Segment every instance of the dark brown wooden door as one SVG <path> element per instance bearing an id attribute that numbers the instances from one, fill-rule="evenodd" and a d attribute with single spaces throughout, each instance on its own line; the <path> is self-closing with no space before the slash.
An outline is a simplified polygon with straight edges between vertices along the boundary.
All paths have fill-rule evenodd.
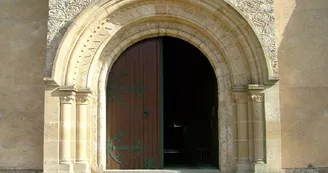
<path id="1" fill-rule="evenodd" d="M 160 168 L 162 155 L 161 134 L 160 85 L 160 74 L 161 38 L 149 39 L 136 43 L 122 53 L 118 59 L 114 64 L 109 75 L 107 86 L 107 169 L 133 169 Z"/>

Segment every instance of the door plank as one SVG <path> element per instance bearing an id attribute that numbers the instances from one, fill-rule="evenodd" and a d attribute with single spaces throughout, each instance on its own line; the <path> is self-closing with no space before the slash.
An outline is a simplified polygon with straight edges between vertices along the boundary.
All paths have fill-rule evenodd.
<path id="1" fill-rule="evenodd" d="M 148 117 L 144 121 L 145 125 L 144 127 L 145 141 L 151 148 L 145 152 L 145 161 L 150 163 L 144 167 L 153 168 L 159 168 L 160 166 L 161 155 L 160 152 L 160 123 L 161 125 L 160 118 L 160 107 L 159 88 L 160 82 L 158 73 L 159 73 L 160 44 L 158 39 L 150 40 L 142 51 L 146 54 L 145 58 L 144 71 L 144 80 L 146 88 L 148 89 L 144 96 L 144 107 L 145 111 L 149 113 Z M 156 73 L 152 73 L 155 71 Z M 153 56 L 156 55 L 156 57 Z"/>
<path id="2" fill-rule="evenodd" d="M 161 122 L 160 115 L 160 79 L 159 77 L 160 39 L 150 39 L 139 42 L 133 45 L 122 53 L 113 66 L 110 73 L 107 88 L 107 168 L 110 169 L 131 169 L 154 168 L 159 168 L 161 160 L 161 135 L 160 126 Z"/>

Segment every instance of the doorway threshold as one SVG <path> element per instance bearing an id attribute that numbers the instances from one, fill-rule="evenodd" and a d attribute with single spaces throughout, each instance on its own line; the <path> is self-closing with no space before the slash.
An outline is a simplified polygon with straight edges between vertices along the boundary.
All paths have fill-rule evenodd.
<path id="1" fill-rule="evenodd" d="M 105 173 L 141 173 L 217 173 L 221 172 L 217 169 L 199 169 L 189 168 L 191 169 L 185 168 L 165 168 L 163 169 L 150 169 L 152 170 L 146 169 L 139 169 L 121 170 L 107 170 L 103 172 Z"/>

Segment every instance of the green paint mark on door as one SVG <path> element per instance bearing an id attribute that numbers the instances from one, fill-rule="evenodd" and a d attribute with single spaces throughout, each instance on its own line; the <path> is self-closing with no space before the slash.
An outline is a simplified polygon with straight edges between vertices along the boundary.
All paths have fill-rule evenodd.
<path id="1" fill-rule="evenodd" d="M 136 86 L 134 87 L 125 87 L 124 78 L 128 77 L 127 73 L 121 72 L 116 79 L 112 74 L 109 78 L 108 89 L 107 89 L 109 101 L 110 101 L 110 99 L 118 103 L 119 105 L 124 106 L 126 103 L 123 98 L 124 98 L 124 92 L 126 91 L 130 91 L 135 92 L 136 98 L 140 98 L 147 89 L 144 86 L 143 82 L 136 80 L 134 85 Z"/>
<path id="2" fill-rule="evenodd" d="M 146 158 L 145 161 L 145 168 L 148 169 L 154 169 L 155 168 L 155 164 L 156 162 L 155 158 Z"/>
<path id="3" fill-rule="evenodd" d="M 114 145 L 114 141 L 116 144 L 120 144 L 122 141 L 123 136 L 124 138 L 124 131 L 120 131 L 110 140 L 108 140 L 107 145 L 107 152 L 108 156 L 118 163 L 122 166 L 125 164 L 127 164 L 122 157 L 123 157 L 123 154 L 120 152 L 116 152 L 116 154 L 114 154 L 114 151 L 123 151 L 130 150 L 135 151 L 134 158 L 141 156 L 143 154 L 143 150 L 147 148 L 144 146 L 142 141 L 135 138 L 135 145 L 133 146 L 118 146 Z"/>

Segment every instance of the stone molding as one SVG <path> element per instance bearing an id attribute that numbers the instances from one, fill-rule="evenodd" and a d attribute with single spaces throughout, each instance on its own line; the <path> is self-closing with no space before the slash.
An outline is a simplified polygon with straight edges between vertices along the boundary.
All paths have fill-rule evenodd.
<path id="1" fill-rule="evenodd" d="M 85 25 L 78 21 L 71 28 L 72 31 L 66 34 L 67 39 L 72 40 L 72 36 L 81 40 L 75 42 L 76 45 L 72 47 L 68 41 L 61 46 L 68 50 L 65 52 L 59 49 L 56 57 L 70 57 L 70 61 L 74 63 L 70 71 L 63 69 L 57 69 L 58 64 L 55 65 L 53 71 L 54 78 L 57 82 L 57 71 L 68 73 L 59 75 L 66 77 L 65 83 L 70 85 L 75 84 L 80 87 L 84 86 L 92 76 L 87 79 L 82 79 L 88 71 L 93 71 L 96 75 L 97 66 L 94 70 L 87 66 L 92 62 L 96 62 L 94 56 L 98 56 L 101 52 L 104 46 L 108 44 L 113 45 L 112 49 L 114 53 L 121 52 L 126 48 L 126 45 L 148 37 L 162 35 L 170 35 L 182 38 L 200 48 L 206 54 L 212 54 L 210 60 L 213 65 L 217 65 L 217 58 L 222 58 L 221 63 L 227 62 L 230 69 L 233 73 L 231 73 L 234 87 L 241 87 L 248 84 L 251 80 L 257 83 L 265 83 L 263 76 L 266 76 L 266 62 L 255 59 L 265 59 L 259 51 L 261 48 L 251 37 L 257 37 L 248 31 L 251 30 L 248 24 L 237 16 L 232 18 L 239 22 L 237 26 L 232 19 L 222 21 L 223 14 L 212 15 L 211 12 L 216 9 L 210 6 L 196 7 L 176 1 L 156 1 L 156 5 L 166 7 L 164 8 L 158 8 L 159 11 L 154 11 L 152 1 L 142 1 L 142 3 L 128 5 L 128 2 L 124 1 L 122 3 L 126 4 L 123 9 L 112 8 L 115 4 L 108 4 L 102 6 L 101 10 L 107 10 L 105 14 L 94 16 L 98 20 L 93 20 L 86 29 L 82 33 L 78 30 L 74 33 L 78 25 Z M 134 39 L 142 34 L 137 34 L 132 37 L 125 37 L 130 32 L 123 33 L 118 31 L 124 30 L 125 27 L 133 32 L 147 31 L 145 35 L 138 40 Z M 237 15 L 237 13 L 232 11 L 228 12 L 222 1 L 221 3 L 222 10 L 226 10 L 224 14 L 235 13 L 229 16 Z M 171 19 L 166 17 L 166 22 L 154 23 L 155 17 L 157 21 L 165 16 L 172 16 Z M 190 25 L 195 25 L 199 21 L 205 21 L 196 25 L 193 30 L 182 26 L 183 24 Z M 143 20 L 143 26 L 133 26 L 134 20 Z M 189 37 L 204 38 L 199 36 L 203 33 L 210 32 L 203 36 L 206 38 L 195 42 L 195 39 Z M 70 66 L 65 59 L 56 59 L 65 66 Z M 174 24 L 178 16 L 190 24 L 182 22 Z M 80 51 L 81 52 L 68 51 L 73 48 Z M 197 31 L 201 25 L 201 32 Z M 230 55 L 235 58 L 226 58 Z M 198 8 L 204 8 L 201 12 Z M 81 16 L 82 19 L 89 16 Z M 58 81 L 59 84 L 65 81 Z M 151 31 L 149 27 L 154 27 Z M 116 36 L 116 40 L 111 37 Z M 121 38 L 129 38 L 127 40 Z M 107 14 L 112 12 L 112 15 Z M 243 59 L 241 62 L 239 58 Z M 79 38 L 77 34 L 80 34 Z"/>
<path id="2" fill-rule="evenodd" d="M 49 77 L 44 77 L 43 80 L 46 86 L 48 87 L 52 86 L 53 87 L 58 87 L 59 86 L 58 83 L 56 83 L 54 79 Z"/>
<path id="3" fill-rule="evenodd" d="M 279 78 L 278 71 L 278 64 L 275 41 L 275 21 L 273 13 L 273 0 L 268 0 L 264 1 L 258 0 L 223 0 L 230 5 L 242 15 L 254 30 L 262 46 L 269 65 L 270 67 L 268 76 L 269 80 L 276 80 Z M 48 36 L 48 48 L 46 60 L 47 63 L 45 72 L 46 76 L 52 76 L 52 68 L 55 57 L 56 50 L 60 44 L 61 39 L 74 18 L 83 10 L 89 6 L 89 8 L 93 8 L 92 5 L 97 3 L 102 4 L 106 3 L 110 3 L 116 0 L 104 0 L 97 2 L 100 0 L 61 0 L 63 1 L 49 0 L 49 7 Z M 215 5 L 216 1 L 214 0 L 208 2 L 208 5 Z"/>

